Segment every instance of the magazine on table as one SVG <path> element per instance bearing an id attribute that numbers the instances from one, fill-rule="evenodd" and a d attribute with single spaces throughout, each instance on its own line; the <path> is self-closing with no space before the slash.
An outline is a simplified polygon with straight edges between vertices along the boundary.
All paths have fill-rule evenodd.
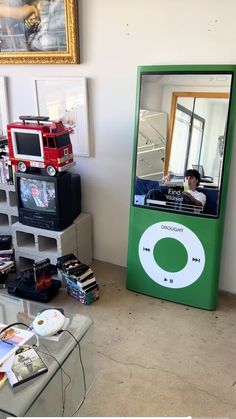
<path id="1" fill-rule="evenodd" d="M 0 323 L 0 365 L 2 365 L 10 356 L 16 352 L 17 348 L 21 346 L 31 338 L 34 334 L 32 331 L 28 330 L 21 329 L 17 327 L 13 326 L 14 327 L 9 327 L 6 331 L 1 334 L 1 330 L 2 330 L 7 326 L 5 325 Z"/>

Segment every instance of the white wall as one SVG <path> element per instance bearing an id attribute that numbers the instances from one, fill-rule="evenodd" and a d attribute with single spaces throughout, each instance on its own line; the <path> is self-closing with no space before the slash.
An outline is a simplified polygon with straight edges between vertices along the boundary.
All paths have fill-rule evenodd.
<path id="1" fill-rule="evenodd" d="M 122 265 L 126 264 L 128 229 L 130 183 L 131 169 L 136 81 L 136 69 L 137 65 L 166 64 L 228 64 L 236 62 L 236 33 L 235 28 L 236 4 L 235 0 L 197 0 L 79 0 L 80 40 L 82 64 L 78 65 L 1 65 L 0 74 L 9 77 L 9 93 L 12 119 L 18 118 L 19 114 L 31 114 L 36 112 L 32 77 L 54 75 L 61 76 L 86 76 L 89 80 L 89 98 L 91 137 L 94 153 L 94 157 L 78 159 L 77 168 L 82 175 L 83 185 L 83 210 L 93 214 L 94 226 L 94 254 L 95 258 Z M 229 199 L 226 221 L 226 236 L 224 242 L 221 281 L 221 288 L 236 293 L 236 260 L 234 256 L 236 225 L 236 199 L 232 193 Z M 231 189 L 235 191 L 236 149 L 233 156 Z"/>

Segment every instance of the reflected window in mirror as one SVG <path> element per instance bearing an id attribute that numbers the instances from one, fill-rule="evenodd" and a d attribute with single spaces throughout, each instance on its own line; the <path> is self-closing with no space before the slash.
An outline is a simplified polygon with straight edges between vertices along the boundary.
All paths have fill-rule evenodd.
<path id="1" fill-rule="evenodd" d="M 194 164 L 200 165 L 200 158 L 201 154 L 205 123 L 205 119 L 198 115 L 193 112 L 193 109 L 190 109 L 184 106 L 177 102 L 176 108 L 176 112 L 174 130 L 173 136 L 176 141 L 172 141 L 171 152 L 171 159 L 169 163 L 169 173 L 171 169 L 173 173 L 183 174 L 187 168 Z M 182 155 L 182 159 L 179 158 L 180 153 Z"/>

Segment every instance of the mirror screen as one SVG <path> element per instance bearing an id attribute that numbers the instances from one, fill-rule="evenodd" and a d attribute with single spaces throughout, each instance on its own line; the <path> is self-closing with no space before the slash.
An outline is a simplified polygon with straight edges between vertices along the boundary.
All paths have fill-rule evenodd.
<path id="1" fill-rule="evenodd" d="M 156 74 L 141 74 L 138 127 L 137 134 L 136 172 L 134 194 L 134 204 L 157 209 L 214 217 L 218 217 L 222 178 L 224 155 L 232 74 L 227 73 L 221 74 L 210 73 L 188 74 Z"/>

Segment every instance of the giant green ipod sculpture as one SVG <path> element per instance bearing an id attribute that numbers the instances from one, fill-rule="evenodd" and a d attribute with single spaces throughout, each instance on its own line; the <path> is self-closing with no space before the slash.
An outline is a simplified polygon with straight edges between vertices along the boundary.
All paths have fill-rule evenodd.
<path id="1" fill-rule="evenodd" d="M 235 84 L 236 66 L 227 65 L 207 66 L 192 66 L 148 66 L 138 68 L 138 75 L 131 200 L 127 274 L 127 288 L 131 290 L 155 297 L 192 306 L 212 310 L 216 309 L 218 283 L 226 201 L 236 113 L 236 93 Z M 187 184 L 184 175 L 188 169 L 195 170 L 201 175 L 201 181 L 194 176 L 190 176 L 195 182 L 195 190 Z M 191 196 L 196 196 L 197 202 L 192 200 Z M 199 204 L 198 197 L 204 198 Z"/>

